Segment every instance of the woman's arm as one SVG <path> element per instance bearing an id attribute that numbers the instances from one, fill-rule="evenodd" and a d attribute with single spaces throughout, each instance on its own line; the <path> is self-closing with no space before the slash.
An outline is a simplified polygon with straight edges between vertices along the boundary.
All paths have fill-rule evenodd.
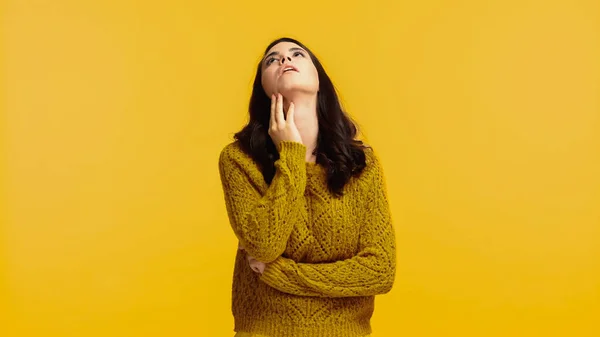
<path id="1" fill-rule="evenodd" d="M 300 202 L 304 194 L 306 183 L 306 171 L 305 160 L 306 148 L 302 143 L 285 141 L 280 144 L 279 150 L 280 158 L 275 163 L 276 173 L 265 194 L 261 195 L 250 179 L 251 174 L 257 176 L 261 174 L 255 164 L 237 148 L 230 146 L 224 149 L 220 154 L 219 165 L 220 175 L 224 193 L 227 211 L 231 225 L 242 247 L 258 261 L 267 262 L 273 261 L 283 253 L 286 247 L 287 241 L 302 209 Z"/>
<path id="2" fill-rule="evenodd" d="M 386 194 L 386 190 L 382 170 L 376 158 L 373 154 L 368 183 L 370 189 L 365 196 L 365 210 L 366 218 L 360 230 L 359 253 L 350 259 L 328 263 L 313 264 L 309 263 L 298 263 L 288 258 L 280 257 L 271 263 L 267 264 L 262 275 L 261 280 L 280 291 L 296 295 L 305 296 L 336 297 L 367 296 L 385 293 L 391 290 L 395 276 L 395 236 Z"/>

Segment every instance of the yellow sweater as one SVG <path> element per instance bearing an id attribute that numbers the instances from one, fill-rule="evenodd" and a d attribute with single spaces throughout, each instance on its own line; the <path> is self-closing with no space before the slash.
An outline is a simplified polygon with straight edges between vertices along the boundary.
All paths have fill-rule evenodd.
<path id="1" fill-rule="evenodd" d="M 254 333 L 272 337 L 355 337 L 368 335 L 371 331 L 370 322 L 374 307 L 374 295 L 386 293 L 391 290 L 395 275 L 395 240 L 381 167 L 371 148 L 366 150 L 367 166 L 359 177 L 353 178 L 345 185 L 343 197 L 337 197 L 327 190 L 325 170 L 321 165 L 305 162 L 306 146 L 295 142 L 283 142 L 280 147 L 280 159 L 275 163 L 276 173 L 271 184 L 267 185 L 256 163 L 242 151 L 237 143 L 228 144 L 223 150 L 218 161 L 228 215 L 235 235 L 245 250 L 238 252 L 235 263 L 232 294 L 232 307 L 235 323 L 235 331 Z M 247 254 L 268 263 L 263 275 L 253 272 L 246 259 Z"/>

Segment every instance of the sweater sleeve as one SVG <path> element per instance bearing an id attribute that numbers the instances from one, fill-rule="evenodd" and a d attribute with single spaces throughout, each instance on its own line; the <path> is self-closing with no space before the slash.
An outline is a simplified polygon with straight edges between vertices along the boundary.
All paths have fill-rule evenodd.
<path id="1" fill-rule="evenodd" d="M 365 201 L 365 218 L 360 230 L 359 247 L 359 252 L 351 258 L 330 263 L 298 263 L 288 258 L 280 257 L 266 266 L 265 270 L 261 277 L 262 281 L 274 288 L 286 293 L 302 296 L 335 297 L 368 296 L 386 293 L 391 290 L 395 277 L 396 258 L 395 251 L 395 236 L 386 194 L 387 194 L 382 170 L 374 154 L 370 170 L 371 177 L 365 181 L 367 191 L 363 197 Z"/>
<path id="2" fill-rule="evenodd" d="M 227 212 L 232 227 L 240 243 L 249 254 L 258 260 L 267 263 L 273 261 L 283 253 L 286 247 L 287 241 L 299 216 L 300 204 L 306 186 L 305 145 L 295 142 L 282 142 L 279 149 L 280 157 L 275 163 L 276 173 L 271 183 L 262 196 L 250 177 L 263 176 L 254 163 L 238 149 L 232 150 L 231 146 L 222 151 L 219 160 L 219 171 L 224 193 Z"/>

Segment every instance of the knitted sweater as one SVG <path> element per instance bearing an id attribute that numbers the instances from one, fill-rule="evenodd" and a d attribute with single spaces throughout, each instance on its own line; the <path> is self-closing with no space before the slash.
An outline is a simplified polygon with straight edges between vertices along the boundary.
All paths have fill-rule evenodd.
<path id="1" fill-rule="evenodd" d="M 371 148 L 365 149 L 367 165 L 359 177 L 353 177 L 344 188 L 342 197 L 337 197 L 327 189 L 325 170 L 321 165 L 305 162 L 306 146 L 295 142 L 281 142 L 279 152 L 281 157 L 275 163 L 276 173 L 270 185 L 266 183 L 256 163 L 242 151 L 238 143 L 229 144 L 222 151 L 219 160 L 220 173 L 228 215 L 233 230 L 244 250 L 238 250 L 234 270 L 232 296 L 232 308 L 236 331 L 260 334 L 271 337 L 352 337 L 365 336 L 371 332 L 370 321 L 374 307 L 374 295 L 386 293 L 391 290 L 395 275 L 395 240 L 381 167 Z M 267 264 L 263 275 L 253 272 L 246 259 L 247 254 Z"/>

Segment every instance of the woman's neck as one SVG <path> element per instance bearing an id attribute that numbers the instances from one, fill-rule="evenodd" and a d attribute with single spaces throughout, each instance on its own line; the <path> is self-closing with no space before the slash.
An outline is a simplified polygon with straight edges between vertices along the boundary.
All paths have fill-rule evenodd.
<path id="1" fill-rule="evenodd" d="M 294 121 L 297 127 L 303 142 L 307 149 L 306 158 L 306 162 L 315 162 L 317 157 L 312 154 L 316 148 L 319 130 L 319 127 L 317 113 L 317 97 L 316 94 L 311 96 L 299 95 L 285 95 L 284 102 L 285 111 L 288 110 L 290 102 L 294 102 L 295 111 L 294 112 Z"/>

